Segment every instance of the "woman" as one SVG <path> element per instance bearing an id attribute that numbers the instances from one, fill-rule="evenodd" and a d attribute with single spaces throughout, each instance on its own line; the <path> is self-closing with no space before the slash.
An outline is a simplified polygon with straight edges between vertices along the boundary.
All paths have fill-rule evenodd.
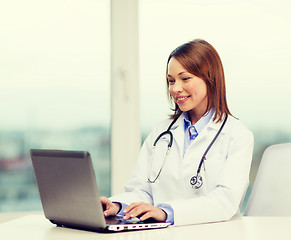
<path id="1" fill-rule="evenodd" d="M 253 147 L 253 134 L 237 119 L 233 117 L 228 109 L 225 92 L 225 83 L 223 67 L 218 52 L 207 42 L 199 39 L 181 45 L 170 54 L 167 64 L 167 82 L 169 97 L 175 103 L 174 112 L 170 119 L 163 121 L 152 131 L 143 144 L 136 167 L 125 187 L 126 192 L 110 198 L 101 197 L 101 201 L 105 206 L 104 216 L 124 214 L 124 219 L 138 217 L 143 221 L 149 218 L 153 218 L 158 221 L 166 221 L 176 225 L 194 224 L 229 220 L 238 212 L 249 182 L 249 176 Z M 167 156 L 166 151 L 172 134 L 173 138 L 172 146 Z M 169 128 L 170 133 L 158 136 Z"/>

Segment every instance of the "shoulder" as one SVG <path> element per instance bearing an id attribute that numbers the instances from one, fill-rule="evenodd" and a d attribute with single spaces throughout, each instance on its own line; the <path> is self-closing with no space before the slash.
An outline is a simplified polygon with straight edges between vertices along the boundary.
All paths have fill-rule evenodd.
<path id="1" fill-rule="evenodd" d="M 251 132 L 248 128 L 243 122 L 238 119 L 234 117 L 229 115 L 227 121 L 228 123 L 228 127 L 232 130 L 236 130 L 234 129 L 241 131 L 243 131 L 251 133 Z"/>
<path id="2" fill-rule="evenodd" d="M 163 120 L 157 123 L 155 126 L 146 137 L 145 140 L 142 145 L 142 150 L 147 149 L 149 152 L 152 148 L 153 144 L 157 138 L 162 132 L 166 131 L 169 125 L 170 125 L 172 121 L 169 117 L 168 119 Z"/>
<path id="3" fill-rule="evenodd" d="M 165 119 L 157 123 L 151 131 L 147 137 L 147 139 L 149 139 L 151 141 L 159 136 L 162 132 L 166 131 L 173 120 L 169 118 L 168 118 L 166 119 Z"/>
<path id="4" fill-rule="evenodd" d="M 173 120 L 174 119 L 168 118 L 166 119 L 165 119 L 159 122 L 155 125 L 154 129 L 164 129 L 164 131 L 166 131 L 168 127 L 171 123 Z"/>
<path id="5" fill-rule="evenodd" d="M 248 141 L 252 141 L 253 143 L 253 138 L 254 138 L 253 134 L 246 125 L 239 120 L 240 119 L 235 118 L 232 116 L 228 116 L 226 127 L 227 136 L 228 135 L 232 137 L 230 138 L 243 138 L 247 140 Z"/>
<path id="6" fill-rule="evenodd" d="M 172 119 L 168 118 L 166 119 L 165 119 L 157 123 L 153 129 L 152 128 L 151 134 L 154 134 L 155 135 L 167 130 L 167 128 L 168 128 L 172 121 Z"/>

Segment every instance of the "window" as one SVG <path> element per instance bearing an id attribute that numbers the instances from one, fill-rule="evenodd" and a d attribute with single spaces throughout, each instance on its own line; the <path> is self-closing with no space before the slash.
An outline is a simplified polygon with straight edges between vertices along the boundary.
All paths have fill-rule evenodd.
<path id="1" fill-rule="evenodd" d="M 0 123 L 0 211 L 11 211 L 41 209 L 41 206 L 32 168 L 29 153 L 29 148 L 43 148 L 77 150 L 87 150 L 91 153 L 98 183 L 101 178 L 103 183 L 99 187 L 100 194 L 108 196 L 110 192 L 110 158 L 109 150 L 110 136 L 109 132 L 110 122 L 110 2 L 106 0 L 100 1 L 70 1 L 62 0 L 42 1 L 30 0 L 26 1 L 15 0 L 0 2 L 0 36 L 1 40 L 0 71 L 1 86 L 0 103 L 1 114 Z"/>

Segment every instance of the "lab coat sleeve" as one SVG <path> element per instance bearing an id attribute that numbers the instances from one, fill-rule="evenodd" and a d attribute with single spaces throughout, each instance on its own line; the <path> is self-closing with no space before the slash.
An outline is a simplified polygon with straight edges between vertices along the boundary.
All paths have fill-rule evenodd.
<path id="1" fill-rule="evenodd" d="M 138 160 L 135 166 L 129 179 L 125 185 L 125 192 L 114 196 L 110 197 L 110 200 L 124 203 L 128 205 L 135 202 L 145 202 L 153 205 L 152 193 L 150 184 L 147 182 L 148 174 L 147 176 L 148 170 L 148 166 L 150 159 L 149 159 L 152 154 L 153 139 L 154 139 L 157 131 L 155 128 L 150 135 L 146 139 L 140 151 Z"/>
<path id="2" fill-rule="evenodd" d="M 244 129 L 241 131 L 236 133 L 232 140 L 229 143 L 228 155 L 224 165 L 219 175 L 217 183 L 215 188 L 207 194 L 198 197 L 186 199 L 179 199 L 166 202 L 168 204 L 174 209 L 174 225 L 182 225 L 225 221 L 231 219 L 239 210 L 240 204 L 243 198 L 249 182 L 249 173 L 251 164 L 253 148 L 253 141 L 254 143 L 253 135 L 249 130 Z"/>

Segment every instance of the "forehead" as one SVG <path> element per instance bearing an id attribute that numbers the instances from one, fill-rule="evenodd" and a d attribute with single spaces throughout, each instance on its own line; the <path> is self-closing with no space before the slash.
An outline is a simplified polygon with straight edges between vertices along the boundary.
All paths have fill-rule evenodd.
<path id="1" fill-rule="evenodd" d="M 167 73 L 168 75 L 172 75 L 179 74 L 184 72 L 188 72 L 181 64 L 178 60 L 173 57 L 172 57 L 169 62 L 168 65 L 167 69 Z"/>

